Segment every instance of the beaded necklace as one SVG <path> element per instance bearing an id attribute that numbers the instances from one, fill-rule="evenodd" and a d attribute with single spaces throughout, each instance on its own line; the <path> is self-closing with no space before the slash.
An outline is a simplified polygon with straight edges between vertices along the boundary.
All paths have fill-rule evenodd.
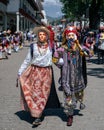
<path id="1" fill-rule="evenodd" d="M 68 60 L 69 64 L 72 58 L 72 64 L 75 65 L 76 65 L 76 54 L 77 46 L 75 42 L 73 45 L 73 46 L 68 47 L 67 45 L 67 51 L 68 57 L 67 55 Z"/>
<path id="2" fill-rule="evenodd" d="M 48 44 L 42 44 L 44 45 L 38 44 L 38 50 L 41 56 L 45 55 L 48 49 Z"/>

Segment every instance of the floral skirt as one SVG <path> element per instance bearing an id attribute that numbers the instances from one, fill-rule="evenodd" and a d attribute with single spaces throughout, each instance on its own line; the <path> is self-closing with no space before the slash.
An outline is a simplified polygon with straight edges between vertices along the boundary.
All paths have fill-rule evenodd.
<path id="1" fill-rule="evenodd" d="M 31 115 L 31 116 L 36 117 L 40 117 L 46 105 L 50 92 L 52 80 L 52 68 L 50 67 L 41 67 L 33 66 L 29 66 L 23 73 L 20 77 L 21 91 L 21 99 L 22 99 L 21 101 L 23 109 L 26 110 L 30 111 Z"/>

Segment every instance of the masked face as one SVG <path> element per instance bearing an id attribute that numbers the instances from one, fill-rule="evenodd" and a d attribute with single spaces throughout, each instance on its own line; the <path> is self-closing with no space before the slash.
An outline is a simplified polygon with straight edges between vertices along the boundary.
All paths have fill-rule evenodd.
<path id="1" fill-rule="evenodd" d="M 71 39 L 75 40 L 76 39 L 76 35 L 73 33 L 69 33 L 68 35 L 67 33 L 67 38 L 68 40 Z"/>
<path id="2" fill-rule="evenodd" d="M 39 32 L 38 35 L 39 41 L 42 42 L 46 42 L 47 40 L 47 34 L 44 32 Z"/>
<path id="3" fill-rule="evenodd" d="M 76 40 L 76 35 L 73 33 L 68 33 L 67 36 L 67 44 L 68 48 L 73 48 L 73 47 L 75 43 L 74 41 Z"/>

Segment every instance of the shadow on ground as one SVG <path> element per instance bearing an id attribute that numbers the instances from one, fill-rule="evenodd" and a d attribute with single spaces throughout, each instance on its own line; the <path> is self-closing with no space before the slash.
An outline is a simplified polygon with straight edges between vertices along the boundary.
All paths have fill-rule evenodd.
<path id="1" fill-rule="evenodd" d="M 25 121 L 31 124 L 32 124 L 32 123 L 34 119 L 35 118 L 32 118 L 29 112 L 23 111 L 19 111 L 14 114 L 17 115 L 20 119 Z"/>
<path id="2" fill-rule="evenodd" d="M 104 78 L 104 67 L 100 67 L 104 65 L 104 62 L 103 64 L 101 58 L 99 62 L 97 57 L 95 57 L 89 60 L 86 60 L 87 64 L 90 64 L 90 66 L 94 64 L 98 65 L 95 67 L 97 68 L 87 67 L 87 75 L 92 76 L 94 76 L 98 78 Z"/>
<path id="3" fill-rule="evenodd" d="M 87 75 L 92 76 L 96 76 L 98 78 L 104 78 L 104 68 L 88 68 L 87 71 Z"/>
<path id="4" fill-rule="evenodd" d="M 87 60 L 87 63 L 91 63 L 101 65 L 99 64 L 104 64 L 104 61 L 101 59 L 98 60 L 98 58 L 94 58 L 96 57 L 93 58 L 89 60 Z"/>
<path id="5" fill-rule="evenodd" d="M 59 117 L 62 121 L 66 122 L 67 121 L 67 117 L 65 113 L 63 112 L 63 108 L 58 108 L 60 109 L 47 109 L 43 112 L 42 121 L 44 121 L 45 117 L 49 116 L 47 117 L 51 116 L 55 116 Z M 29 123 L 32 124 L 32 123 L 34 120 L 34 119 L 30 114 L 29 112 L 23 111 L 19 111 L 14 114 L 17 115 L 20 119 Z M 83 116 L 82 112 L 81 114 L 80 111 L 81 110 L 76 109 L 75 108 L 74 116 Z"/>

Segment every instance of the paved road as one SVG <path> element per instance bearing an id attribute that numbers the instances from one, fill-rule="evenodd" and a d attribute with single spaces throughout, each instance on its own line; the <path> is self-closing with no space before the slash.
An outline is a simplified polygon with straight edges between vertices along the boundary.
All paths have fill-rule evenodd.
<path id="1" fill-rule="evenodd" d="M 76 110 L 74 118 L 74 122 L 72 127 L 67 127 L 66 124 L 65 120 L 66 118 L 62 110 L 63 109 L 51 109 L 46 111 L 44 120 L 40 126 L 36 128 L 32 128 L 32 123 L 31 125 L 32 120 L 29 114 L 22 111 L 21 112 L 20 101 L 20 89 L 15 87 L 15 82 L 17 74 L 18 69 L 26 55 L 28 47 L 26 47 L 18 53 L 14 53 L 10 56 L 8 60 L 0 60 L 0 130 L 34 130 L 32 129 L 41 130 L 91 130 L 104 130 L 104 64 L 100 65 L 96 64 L 96 58 L 95 56 L 93 60 L 92 58 L 92 63 L 87 63 L 88 82 L 88 86 L 86 89 L 85 93 L 85 97 L 86 109 L 82 111 Z M 56 89 L 61 103 L 62 101 L 63 103 L 63 96 L 62 91 L 58 90 L 59 85 L 57 81 L 58 81 L 59 73 L 60 73 L 58 68 L 55 67 L 57 66 L 53 66 L 54 68 L 54 76 Z"/>

